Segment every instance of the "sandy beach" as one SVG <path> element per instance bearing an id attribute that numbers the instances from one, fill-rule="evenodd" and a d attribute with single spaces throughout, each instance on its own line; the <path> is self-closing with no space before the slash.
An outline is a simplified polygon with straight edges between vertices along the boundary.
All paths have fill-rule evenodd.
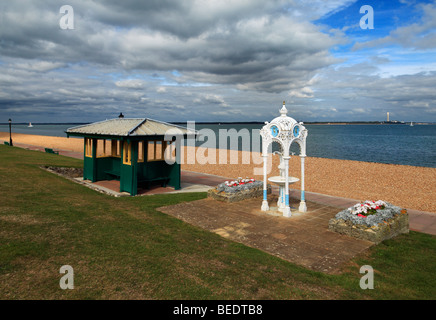
<path id="1" fill-rule="evenodd" d="M 51 148 L 59 150 L 71 151 L 78 152 L 83 152 L 84 149 L 83 138 L 70 138 L 47 136 L 13 133 L 12 136 L 13 143 L 17 143 L 28 144 L 33 146 L 37 146 Z M 0 138 L 2 145 L 4 140 L 5 141 L 9 142 L 9 132 L 0 132 Z"/>
<path id="2" fill-rule="evenodd" d="M 361 200 L 384 200 L 402 207 L 436 213 L 436 168 L 419 167 L 341 160 L 307 157 L 305 164 L 305 187 L 307 191 L 336 196 Z M 198 148 L 188 148 L 183 151 L 182 170 L 186 170 L 222 176 L 231 178 L 244 177 L 251 177 L 262 180 L 262 164 L 260 154 L 256 153 Z M 20 143 L 51 148 L 68 151 L 83 152 L 83 139 L 19 134 L 15 133 L 12 137 L 14 143 Z M 301 179 L 300 160 L 299 156 L 292 156 L 290 163 L 290 175 Z M 279 174 L 277 167 L 279 163 L 278 156 L 272 156 L 272 166 L 270 176 Z M 0 132 L 1 145 L 5 141 L 9 141 L 9 133 Z M 300 189 L 300 183 L 293 184 L 292 189 Z"/>

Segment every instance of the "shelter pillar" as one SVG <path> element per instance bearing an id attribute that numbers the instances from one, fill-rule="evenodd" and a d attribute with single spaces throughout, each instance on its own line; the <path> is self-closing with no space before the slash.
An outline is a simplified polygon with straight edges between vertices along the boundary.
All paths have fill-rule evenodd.
<path id="1" fill-rule="evenodd" d="M 304 178 L 305 172 L 305 155 L 302 155 L 300 156 L 301 160 L 301 198 L 299 209 L 300 212 L 307 212 L 307 208 L 305 200 L 305 187 L 304 182 L 305 182 Z"/>
<path id="2" fill-rule="evenodd" d="M 269 209 L 267 198 L 267 167 L 268 155 L 267 153 L 263 153 L 262 155 L 263 159 L 263 199 L 261 209 L 263 211 L 268 211 Z"/>
<path id="3" fill-rule="evenodd" d="M 290 157 L 288 156 L 283 157 L 283 158 L 285 165 L 285 207 L 283 212 L 283 216 L 286 217 L 291 217 L 292 214 L 291 213 L 289 201 L 289 163 Z"/>
<path id="4" fill-rule="evenodd" d="M 130 146 L 131 150 L 131 160 L 130 158 L 131 164 L 131 180 L 132 184 L 131 191 L 131 195 L 135 195 L 137 194 L 138 176 L 137 178 L 138 172 L 138 159 L 139 145 L 138 141 L 132 141 Z"/>
<path id="5" fill-rule="evenodd" d="M 97 181 L 97 155 L 96 151 L 97 147 L 97 139 L 91 138 L 85 138 L 84 141 L 84 179 L 93 182 Z"/>
<path id="6" fill-rule="evenodd" d="M 170 185 L 174 186 L 175 191 L 181 189 L 181 155 L 182 143 L 181 139 L 176 138 L 175 142 L 170 143 L 170 141 L 167 146 L 168 152 L 166 153 L 169 159 L 164 160 L 169 164 L 172 162 L 167 162 L 172 156 L 173 151 L 173 149 L 175 154 L 174 163 L 172 163 L 172 168 L 170 176 Z"/>

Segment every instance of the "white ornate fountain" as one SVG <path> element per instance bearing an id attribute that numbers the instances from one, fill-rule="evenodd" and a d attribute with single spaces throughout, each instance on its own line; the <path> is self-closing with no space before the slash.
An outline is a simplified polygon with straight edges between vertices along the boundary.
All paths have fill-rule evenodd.
<path id="1" fill-rule="evenodd" d="M 282 153 L 278 152 L 274 152 L 274 154 L 279 154 L 280 156 L 280 163 L 278 167 L 279 168 L 280 176 L 276 176 L 270 177 L 267 180 L 279 186 L 279 195 L 278 199 L 277 204 L 278 211 L 283 212 L 284 212 L 286 202 L 285 201 L 285 184 L 286 180 L 285 173 L 285 167 L 283 159 Z M 299 181 L 301 179 L 299 179 L 295 177 L 289 177 L 288 179 L 288 183 L 289 185 Z"/>
<path id="2" fill-rule="evenodd" d="M 279 185 L 279 198 L 277 204 L 279 211 L 283 212 L 283 216 L 287 217 L 291 217 L 291 212 L 289 202 L 289 185 L 300 180 L 299 178 L 289 176 L 290 147 L 294 141 L 300 145 L 301 173 L 301 199 L 299 209 L 300 212 L 306 212 L 307 208 L 305 200 L 304 189 L 304 162 L 306 155 L 306 143 L 307 131 L 302 122 L 298 123 L 295 119 L 287 116 L 287 110 L 284 101 L 283 106 L 280 111 L 281 115 L 270 122 L 266 122 L 260 131 L 262 138 L 262 156 L 264 160 L 264 179 L 263 198 L 261 210 L 268 211 L 269 207 L 267 199 L 267 180 L 278 185 Z M 280 156 L 280 163 L 279 168 L 280 172 L 280 176 L 275 176 L 267 179 L 268 146 L 276 141 L 280 146 L 282 152 L 273 152 Z"/>

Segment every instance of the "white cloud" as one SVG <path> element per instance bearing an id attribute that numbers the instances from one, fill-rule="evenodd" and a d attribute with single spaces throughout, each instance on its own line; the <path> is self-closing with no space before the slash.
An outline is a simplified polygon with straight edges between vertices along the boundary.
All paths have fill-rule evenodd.
<path id="1" fill-rule="evenodd" d="M 126 79 L 128 80 L 124 80 L 116 81 L 115 84 L 118 87 L 125 88 L 138 89 L 142 89 L 144 86 L 144 81 L 136 79 Z"/>
<path id="2" fill-rule="evenodd" d="M 46 72 L 61 68 L 65 68 L 68 64 L 59 62 L 43 61 L 33 61 L 29 62 L 24 62 L 16 63 L 12 64 L 13 69 L 14 68 L 20 69 L 28 71 L 42 72 Z"/>
<path id="3" fill-rule="evenodd" d="M 291 97 L 304 98 L 312 98 L 313 96 L 313 91 L 311 88 L 307 87 L 304 87 L 298 90 L 292 90 L 289 92 L 289 96 Z"/>

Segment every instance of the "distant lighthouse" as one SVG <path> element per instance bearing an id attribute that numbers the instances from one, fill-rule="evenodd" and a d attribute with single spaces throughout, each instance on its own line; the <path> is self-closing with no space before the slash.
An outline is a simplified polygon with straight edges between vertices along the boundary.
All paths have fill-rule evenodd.
<path id="1" fill-rule="evenodd" d="M 387 122 L 389 122 L 389 112 L 387 112 Z"/>

